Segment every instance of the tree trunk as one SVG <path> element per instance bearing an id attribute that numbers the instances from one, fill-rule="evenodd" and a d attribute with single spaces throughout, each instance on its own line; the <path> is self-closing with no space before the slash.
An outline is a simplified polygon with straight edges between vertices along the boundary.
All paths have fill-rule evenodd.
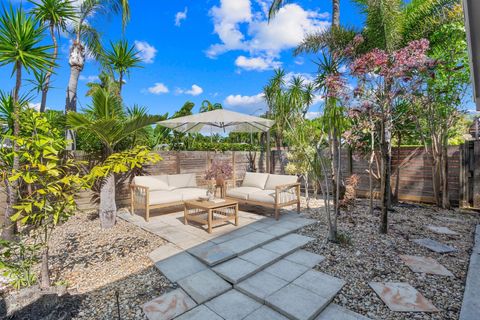
<path id="1" fill-rule="evenodd" d="M 400 174 L 400 157 L 401 139 L 401 135 L 399 132 L 398 134 L 397 149 L 396 156 L 397 160 L 396 175 L 395 180 L 396 178 L 395 189 L 393 196 L 393 203 L 398 203 L 399 199 L 398 200 L 399 194 Z"/>
<path id="2" fill-rule="evenodd" d="M 47 95 L 48 93 L 51 76 L 53 72 L 54 66 L 51 66 L 45 77 L 45 83 L 43 84 L 42 91 L 41 103 L 40 108 L 40 112 L 45 112 L 46 108 Z M 56 36 L 55 38 L 54 28 L 53 24 L 50 24 L 50 33 L 54 47 L 53 57 L 53 61 L 54 63 L 57 59 L 58 53 L 58 46 Z"/>
<path id="3" fill-rule="evenodd" d="M 78 82 L 80 74 L 84 67 L 85 59 L 85 49 L 79 41 L 75 41 L 72 45 L 70 52 L 69 58 L 70 72 L 70 76 L 68 85 L 67 90 L 65 111 L 77 111 L 77 92 Z"/>
<path id="4" fill-rule="evenodd" d="M 390 177 L 388 168 L 390 161 L 390 155 L 388 149 L 389 138 L 388 125 L 388 120 L 382 121 L 381 144 L 380 142 L 381 148 L 382 159 L 381 164 L 381 204 L 382 202 L 381 210 L 381 214 L 380 233 L 385 234 L 388 232 L 388 214 L 390 191 Z"/>
<path id="5" fill-rule="evenodd" d="M 340 0 L 332 0 L 332 26 L 335 27 L 339 27 L 340 23 L 339 18 L 340 20 Z"/>
<path id="6" fill-rule="evenodd" d="M 374 155 L 374 150 L 372 150 L 371 157 L 370 157 L 368 166 L 369 170 L 369 209 L 370 215 L 373 215 L 373 172 L 372 174 Z"/>
<path id="7" fill-rule="evenodd" d="M 45 247 L 42 253 L 41 272 L 41 281 L 40 285 L 42 289 L 46 289 L 50 287 L 51 286 L 49 268 L 49 257 L 48 252 L 49 248 L 46 244 Z"/>
<path id="8" fill-rule="evenodd" d="M 2 238 L 8 240 L 13 240 L 16 230 L 16 222 L 12 221 L 11 218 L 14 213 L 14 207 L 18 201 L 18 180 L 10 182 L 6 180 L 7 202 L 5 212 L 5 219 L 2 231 Z M 18 137 L 20 132 L 19 113 L 20 112 L 18 103 L 19 99 L 19 91 L 21 87 L 22 77 L 22 65 L 20 62 L 16 62 L 16 83 L 13 98 L 13 136 Z M 18 171 L 20 163 L 18 154 L 19 150 L 18 143 L 14 139 L 13 144 L 13 150 L 14 154 L 13 158 L 12 171 Z"/>
<path id="9" fill-rule="evenodd" d="M 119 79 L 119 94 L 121 97 L 121 93 L 123 85 L 123 74 L 124 73 L 120 72 Z"/>
<path id="10" fill-rule="evenodd" d="M 101 223 L 102 228 L 105 229 L 111 228 L 115 225 L 116 219 L 116 211 L 117 211 L 115 199 L 115 179 L 114 174 L 110 174 L 103 182 L 100 192 L 100 204 L 99 215 Z"/>

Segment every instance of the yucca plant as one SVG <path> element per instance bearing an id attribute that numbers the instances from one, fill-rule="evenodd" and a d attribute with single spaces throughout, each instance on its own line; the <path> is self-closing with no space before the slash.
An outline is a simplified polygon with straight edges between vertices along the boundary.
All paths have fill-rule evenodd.
<path id="1" fill-rule="evenodd" d="M 22 83 L 22 71 L 33 72 L 40 72 L 49 70 L 54 64 L 51 58 L 50 50 L 53 46 L 41 44 L 44 37 L 45 27 L 39 26 L 33 17 L 26 14 L 22 7 L 15 9 L 11 5 L 8 9 L 4 7 L 0 20 L 0 66 L 13 65 L 12 76 L 15 75 L 15 87 L 13 91 L 13 136 L 17 137 L 20 131 L 19 116 L 19 104 L 20 90 Z M 15 225 L 10 218 L 13 213 L 13 207 L 17 202 L 18 197 L 17 195 L 18 181 L 9 182 L 8 179 L 3 179 L 6 181 L 7 199 L 7 204 L 5 214 L 5 225 L 2 231 L 2 236 L 6 239 L 11 240 L 13 236 Z M 13 156 L 12 170 L 15 171 L 19 169 L 19 159 L 17 155 Z M 14 153 L 18 153 L 18 145 L 14 140 L 13 147 Z"/>

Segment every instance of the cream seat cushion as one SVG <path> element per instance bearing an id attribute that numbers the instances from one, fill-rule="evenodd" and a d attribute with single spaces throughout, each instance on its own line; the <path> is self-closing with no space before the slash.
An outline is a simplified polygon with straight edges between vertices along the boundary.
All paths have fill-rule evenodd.
<path id="1" fill-rule="evenodd" d="M 181 188 L 195 187 L 197 186 L 196 179 L 196 174 L 194 173 L 188 173 L 186 174 L 182 174 L 168 175 L 168 185 L 174 189 Z"/>
<path id="2" fill-rule="evenodd" d="M 229 197 L 238 199 L 247 200 L 249 199 L 250 194 L 256 193 L 257 192 L 262 191 L 262 189 L 255 187 L 246 187 L 242 186 L 242 187 L 233 188 L 231 189 L 227 189 L 226 195 Z"/>
<path id="3" fill-rule="evenodd" d="M 156 175 L 152 176 L 136 176 L 133 181 L 134 184 L 146 187 L 148 187 L 150 191 L 165 190 L 169 190 L 173 189 L 169 186 L 168 182 L 167 175 Z"/>
<path id="4" fill-rule="evenodd" d="M 257 192 L 250 194 L 248 200 L 255 201 L 263 203 L 267 203 L 274 204 L 275 202 L 275 190 L 261 190 Z M 279 195 L 279 199 L 278 203 L 285 203 L 294 200 L 296 200 L 296 197 L 294 193 L 286 192 L 280 192 Z"/>
<path id="5" fill-rule="evenodd" d="M 149 205 L 167 204 L 168 203 L 182 201 L 182 195 L 180 194 L 175 193 L 171 191 L 154 191 L 149 193 Z"/>
<path id="6" fill-rule="evenodd" d="M 172 191 L 172 193 L 181 195 L 183 201 L 190 200 L 195 200 L 202 196 L 206 196 L 206 189 L 194 188 L 179 188 Z"/>
<path id="7" fill-rule="evenodd" d="M 246 172 L 242 183 L 242 187 L 253 187 L 261 189 L 264 189 L 267 180 L 269 175 L 268 173 L 262 173 Z"/>
<path id="8" fill-rule="evenodd" d="M 269 174 L 268 178 L 265 185 L 264 189 L 274 190 L 276 186 L 284 185 L 289 184 L 296 183 L 298 179 L 297 176 L 293 175 L 285 175 Z"/>

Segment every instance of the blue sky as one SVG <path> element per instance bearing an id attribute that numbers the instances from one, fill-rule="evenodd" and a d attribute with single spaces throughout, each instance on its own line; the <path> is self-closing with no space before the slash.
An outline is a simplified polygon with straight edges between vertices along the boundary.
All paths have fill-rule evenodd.
<path id="1" fill-rule="evenodd" d="M 104 45 L 124 37 L 141 51 L 143 69 L 133 69 L 124 87 L 123 96 L 127 105 L 137 104 L 148 107 L 152 114 L 174 113 L 188 100 L 195 102 L 197 109 L 204 99 L 222 103 L 225 108 L 258 115 L 265 106 L 260 92 L 273 73 L 273 68 L 282 66 L 287 73 L 311 76 L 315 73 L 314 55 L 293 57 L 292 50 L 306 33 L 328 27 L 330 23 L 331 2 L 322 0 L 308 0 L 292 1 L 280 11 L 276 18 L 268 24 L 266 20 L 265 12 L 271 0 L 185 0 L 169 1 L 147 0 L 130 0 L 132 18 L 123 36 L 119 17 L 97 14 L 88 21 L 101 32 Z M 50 109 L 64 110 L 65 94 L 69 76 L 68 57 L 69 39 L 62 35 L 60 42 L 59 68 L 53 79 L 53 88 L 50 92 L 47 105 Z M 87 81 L 95 81 L 100 71 L 99 64 L 89 59 L 81 77 L 78 94 L 79 109 L 88 105 L 91 100 L 85 96 Z M 356 6 L 349 1 L 341 1 L 341 24 L 360 26 L 363 18 Z M 10 78 L 11 66 L 0 68 L 0 89 L 11 90 L 14 81 Z M 310 108 L 312 112 L 318 111 L 319 103 Z M 23 6 L 28 9 L 31 5 L 23 0 Z M 32 103 L 38 103 L 41 97 L 36 97 Z M 13 0 L 14 5 L 19 5 L 22 1 Z M 11 1 L 0 0 L 3 5 Z M 23 91 L 29 91 L 26 84 Z"/>

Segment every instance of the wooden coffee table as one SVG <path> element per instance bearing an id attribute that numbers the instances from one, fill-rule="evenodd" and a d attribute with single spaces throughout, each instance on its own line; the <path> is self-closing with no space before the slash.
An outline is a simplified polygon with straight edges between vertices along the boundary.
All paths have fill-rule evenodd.
<path id="1" fill-rule="evenodd" d="M 188 225 L 188 221 L 193 221 L 204 225 L 208 225 L 208 232 L 212 233 L 212 227 L 220 224 L 224 224 L 229 221 L 234 220 L 234 224 L 238 227 L 238 202 L 233 200 L 225 200 L 225 201 L 217 203 L 209 201 L 195 200 L 185 201 L 184 206 L 184 223 Z"/>

